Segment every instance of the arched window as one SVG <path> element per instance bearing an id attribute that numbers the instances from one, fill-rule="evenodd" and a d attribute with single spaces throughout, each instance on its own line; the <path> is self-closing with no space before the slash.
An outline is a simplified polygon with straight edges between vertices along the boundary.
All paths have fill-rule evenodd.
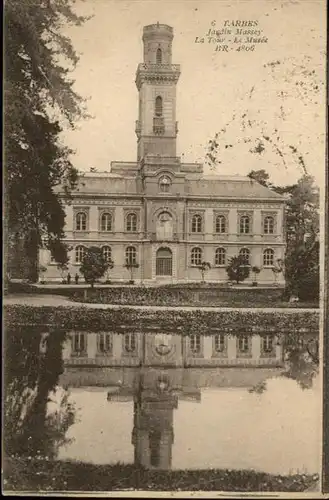
<path id="1" fill-rule="evenodd" d="M 190 351 L 194 354 L 200 353 L 201 351 L 201 339 L 199 334 L 192 334 L 190 337 Z"/>
<path id="2" fill-rule="evenodd" d="M 200 265 L 202 261 L 202 251 L 200 248 L 196 247 L 193 247 L 191 251 L 191 265 Z"/>
<path id="3" fill-rule="evenodd" d="M 274 250 L 270 249 L 266 249 L 263 254 L 263 265 L 267 267 L 270 267 L 274 265 Z"/>
<path id="4" fill-rule="evenodd" d="M 171 181 L 169 177 L 165 176 L 164 176 L 160 178 L 159 183 L 159 188 L 160 192 L 167 193 L 170 191 Z"/>
<path id="5" fill-rule="evenodd" d="M 136 232 L 137 230 L 137 215 L 134 213 L 128 213 L 126 219 L 126 231 L 129 232 Z"/>
<path id="6" fill-rule="evenodd" d="M 168 248 L 161 248 L 157 250 L 156 259 L 156 275 L 159 276 L 171 276 L 172 274 L 172 253 L 170 249 Z"/>
<path id="7" fill-rule="evenodd" d="M 86 251 L 85 247 L 81 245 L 80 245 L 76 247 L 75 252 L 75 261 L 77 264 L 81 264 L 85 255 Z"/>
<path id="8" fill-rule="evenodd" d="M 273 234 L 274 232 L 274 218 L 271 216 L 266 216 L 264 219 L 264 233 L 267 234 Z"/>
<path id="9" fill-rule="evenodd" d="M 240 223 L 239 227 L 241 235 L 242 234 L 246 234 L 250 233 L 250 220 L 249 216 L 241 216 L 240 219 Z"/>
<path id="10" fill-rule="evenodd" d="M 216 353 L 220 353 L 224 351 L 225 349 L 225 339 L 224 335 L 220 334 L 216 334 L 214 337 L 214 349 Z"/>
<path id="11" fill-rule="evenodd" d="M 226 250 L 223 248 L 217 248 L 215 252 L 215 265 L 218 266 L 225 265 L 226 261 Z"/>
<path id="12" fill-rule="evenodd" d="M 107 246 L 104 246 L 102 249 L 104 259 L 108 262 L 111 260 L 112 260 L 112 252 L 111 247 Z"/>
<path id="13" fill-rule="evenodd" d="M 97 345 L 98 353 L 103 354 L 108 354 L 112 353 L 113 346 L 112 335 L 108 333 L 99 333 L 97 336 Z"/>
<path id="14" fill-rule="evenodd" d="M 75 217 L 75 229 L 79 231 L 85 231 L 87 227 L 87 216 L 85 212 L 78 212 Z"/>
<path id="15" fill-rule="evenodd" d="M 126 248 L 125 257 L 126 255 L 126 264 L 136 264 L 137 262 L 137 254 L 136 249 L 134 246 L 130 246 Z"/>
<path id="16" fill-rule="evenodd" d="M 202 231 L 202 219 L 201 215 L 197 214 L 196 214 L 192 216 L 191 227 L 192 233 L 201 233 Z"/>
<path id="17" fill-rule="evenodd" d="M 216 218 L 216 223 L 215 227 L 216 233 L 225 233 L 226 231 L 226 220 L 224 216 L 222 215 L 218 215 Z"/>
<path id="18" fill-rule="evenodd" d="M 126 353 L 131 353 L 135 352 L 137 347 L 136 336 L 134 333 L 128 333 L 124 335 L 124 349 Z"/>
<path id="19" fill-rule="evenodd" d="M 156 52 L 156 63 L 158 64 L 162 64 L 162 52 L 160 48 L 158 48 Z"/>
<path id="20" fill-rule="evenodd" d="M 161 96 L 157 96 L 155 102 L 155 115 L 159 117 L 161 117 L 163 112 L 163 105 L 162 98 Z"/>
<path id="21" fill-rule="evenodd" d="M 239 255 L 243 257 L 245 262 L 245 265 L 250 265 L 250 250 L 246 248 L 242 248 L 239 253 Z"/>
<path id="22" fill-rule="evenodd" d="M 101 231 L 112 231 L 112 214 L 110 213 L 103 213 L 101 217 Z"/>

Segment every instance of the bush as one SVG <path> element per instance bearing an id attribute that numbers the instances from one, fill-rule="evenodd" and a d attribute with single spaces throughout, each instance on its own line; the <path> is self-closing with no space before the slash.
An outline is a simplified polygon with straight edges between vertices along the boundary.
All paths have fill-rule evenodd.
<path id="1" fill-rule="evenodd" d="M 221 332 L 236 334 L 241 332 L 245 333 L 268 332 L 292 334 L 308 332 L 318 334 L 319 328 L 319 310 L 298 312 L 290 309 L 286 312 L 267 312 L 255 309 L 245 310 L 222 310 L 206 311 L 198 309 L 185 310 L 181 309 L 135 309 L 127 307 L 111 309 L 59 306 L 61 307 L 43 306 L 4 305 L 5 328 L 8 325 L 22 324 L 26 328 L 37 325 L 45 330 L 55 325 L 63 332 L 74 329 L 93 332 L 102 331 L 114 331 L 119 333 L 129 331 L 159 330 L 165 333 L 179 332 L 183 335 L 202 332 L 205 336 L 217 333 L 220 325 Z"/>
<path id="2" fill-rule="evenodd" d="M 226 269 L 228 276 L 231 281 L 235 281 L 237 284 L 243 281 L 249 277 L 250 272 L 250 268 L 244 256 L 240 255 L 231 258 Z"/>

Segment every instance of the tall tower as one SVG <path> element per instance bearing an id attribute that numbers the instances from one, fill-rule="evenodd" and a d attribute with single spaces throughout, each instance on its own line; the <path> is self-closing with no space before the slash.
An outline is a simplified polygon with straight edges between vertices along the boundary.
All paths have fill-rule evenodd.
<path id="1" fill-rule="evenodd" d="M 138 65 L 136 76 L 136 84 L 139 94 L 139 116 L 136 123 L 137 147 L 137 158 L 140 162 L 146 155 L 176 158 L 176 140 L 177 134 L 176 109 L 176 86 L 180 73 L 180 66 L 172 63 L 172 50 L 173 30 L 170 26 L 158 23 L 151 25 L 145 26 L 143 30 L 144 62 Z"/>

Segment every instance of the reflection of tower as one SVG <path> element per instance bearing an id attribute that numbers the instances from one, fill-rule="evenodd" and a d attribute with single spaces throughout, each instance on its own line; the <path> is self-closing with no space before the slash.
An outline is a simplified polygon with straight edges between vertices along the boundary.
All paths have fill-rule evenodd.
<path id="1" fill-rule="evenodd" d="M 134 427 L 132 437 L 132 442 L 135 448 L 135 464 L 151 469 L 171 469 L 172 447 L 174 443 L 174 409 L 178 408 L 178 399 L 201 401 L 201 391 L 192 387 L 184 387 L 184 370 L 159 370 L 150 367 L 139 372 L 135 380 L 134 399 Z"/>
<path id="2" fill-rule="evenodd" d="M 128 384 L 118 385 L 108 392 L 107 401 L 134 401 L 134 425 L 132 435 L 132 443 L 134 447 L 134 460 L 136 465 L 140 465 L 146 468 L 161 469 L 171 469 L 172 457 L 172 447 L 174 443 L 174 409 L 178 409 L 178 400 L 194 401 L 201 402 L 201 390 L 187 378 L 185 368 L 165 369 L 161 370 L 152 366 L 137 368 L 134 375 L 134 382 L 130 379 Z M 166 347 L 161 343 L 162 348 Z"/>
<path id="3" fill-rule="evenodd" d="M 174 441 L 173 418 L 173 410 L 177 408 L 178 404 L 178 396 L 175 394 L 170 386 L 170 378 L 165 374 L 159 374 L 152 385 L 148 383 L 147 376 L 139 378 L 139 386 L 134 399 L 134 426 L 132 440 L 135 450 L 135 463 L 143 466 L 149 468 L 169 469 L 171 467 L 172 453 L 172 446 Z"/>

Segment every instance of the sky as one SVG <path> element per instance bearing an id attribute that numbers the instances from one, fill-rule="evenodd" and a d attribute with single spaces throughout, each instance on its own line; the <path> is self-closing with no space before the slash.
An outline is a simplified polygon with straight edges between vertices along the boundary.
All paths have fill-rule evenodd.
<path id="1" fill-rule="evenodd" d="M 177 85 L 177 117 L 179 128 L 176 153 L 186 162 L 204 162 L 208 142 L 223 127 L 222 144 L 231 144 L 228 148 L 223 147 L 215 173 L 226 175 L 246 174 L 252 169 L 265 169 L 276 184 L 294 183 L 303 173 L 291 152 L 289 145 L 295 146 L 302 155 L 308 170 L 316 179 L 317 184 L 323 184 L 325 160 L 325 32 L 326 6 L 324 0 L 204 0 L 200 1 L 180 0 L 77 0 L 75 11 L 79 14 L 94 16 L 81 27 L 65 27 L 65 34 L 69 35 L 81 60 L 71 76 L 75 81 L 75 90 L 87 100 L 87 110 L 93 117 L 79 122 L 73 131 L 65 130 L 64 142 L 76 151 L 71 160 L 79 170 L 86 171 L 93 167 L 100 171 L 109 171 L 111 161 L 135 161 L 137 153 L 135 127 L 138 110 L 138 93 L 135 83 L 136 68 L 143 60 L 142 34 L 144 25 L 158 23 L 171 25 L 174 30 L 172 63 L 181 64 L 181 75 Z M 255 20 L 268 42 L 255 44 L 255 51 L 236 51 L 236 45 L 229 43 L 230 52 L 214 51 L 216 44 L 195 42 L 196 37 L 203 38 L 210 28 L 221 29 L 226 21 Z M 249 152 L 250 146 L 242 141 L 245 136 L 258 137 L 259 133 L 271 135 L 276 128 L 279 133 L 281 146 L 285 152 L 285 165 L 275 150 L 267 149 L 264 154 L 256 155 Z M 244 111 L 255 121 L 251 134 L 243 131 L 240 118 Z M 306 89 L 305 95 L 301 93 L 301 81 Z M 280 61 L 279 65 L 267 66 L 274 61 Z M 303 71 L 315 71 L 310 75 L 303 75 Z M 209 167 L 205 164 L 205 173 L 210 173 Z"/>

